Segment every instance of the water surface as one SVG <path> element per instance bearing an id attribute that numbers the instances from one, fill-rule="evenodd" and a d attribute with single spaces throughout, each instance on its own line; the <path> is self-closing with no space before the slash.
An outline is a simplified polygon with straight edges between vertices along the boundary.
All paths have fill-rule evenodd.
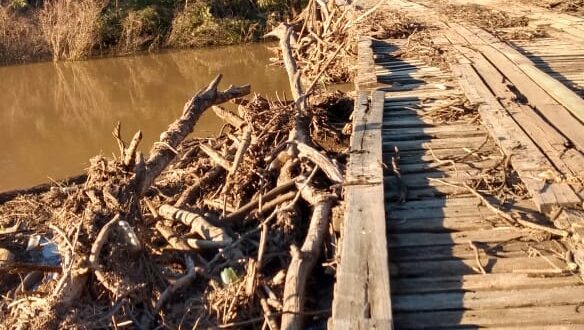
<path id="1" fill-rule="evenodd" d="M 180 115 L 184 104 L 197 90 L 206 86 L 216 74 L 221 73 L 225 76 L 220 87 L 224 88 L 231 84 L 252 84 L 252 91 L 271 96 L 288 91 L 288 82 L 284 71 L 267 65 L 272 54 L 264 44 L 173 52 L 130 57 L 97 59 L 84 62 L 64 63 L 39 63 L 4 67 L 0 68 L 0 191 L 28 186 L 81 173 L 88 165 L 88 159 L 99 153 L 110 155 L 118 150 L 111 133 L 116 121 L 122 122 L 122 133 L 125 140 L 129 141 L 136 130 L 141 129 L 143 133 L 142 148 L 147 151 L 152 143 L 165 128 Z M 217 133 L 223 123 L 208 110 L 196 125 L 194 135 L 204 137 Z"/>

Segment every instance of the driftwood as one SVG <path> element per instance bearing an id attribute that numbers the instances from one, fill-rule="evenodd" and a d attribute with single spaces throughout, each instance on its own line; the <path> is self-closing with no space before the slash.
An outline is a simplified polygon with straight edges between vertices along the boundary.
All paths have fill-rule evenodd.
<path id="1" fill-rule="evenodd" d="M 134 164 L 135 157 L 138 146 L 141 141 L 142 137 L 142 134 L 140 130 L 134 135 L 134 136 L 131 141 L 124 153 L 123 164 L 128 167 L 133 166 Z"/>
<path id="2" fill-rule="evenodd" d="M 150 151 L 150 156 L 146 162 L 146 172 L 142 181 L 135 183 L 140 187 L 143 194 L 146 191 L 158 176 L 170 163 L 174 159 L 176 155 L 173 150 L 192 132 L 195 124 L 205 110 L 213 105 L 220 104 L 232 99 L 242 97 L 250 93 L 250 86 L 231 86 L 226 90 L 221 92 L 217 90 L 218 85 L 223 75 L 218 75 L 204 90 L 200 91 L 189 101 L 185 105 L 181 118 L 174 122 L 160 137 L 160 141 L 156 143 Z"/>
<path id="3" fill-rule="evenodd" d="M 185 105 L 182 116 L 169 126 L 168 130 L 161 134 L 160 141 L 155 143 L 150 152 L 150 157 L 145 161 L 143 173 L 135 173 L 128 185 L 122 187 L 118 205 L 123 205 L 132 200 L 138 200 L 149 188 L 156 179 L 175 157 L 178 145 L 191 133 L 196 122 L 203 112 L 212 105 L 222 103 L 230 99 L 244 96 L 250 92 L 250 86 L 232 87 L 222 92 L 216 90 L 222 76 L 218 75 L 204 90 L 200 91 L 189 101 Z M 63 280 L 63 289 L 55 292 L 54 306 L 67 305 L 74 301 L 80 296 L 87 281 L 89 273 L 77 267 L 72 268 L 69 273 L 62 275 L 70 281 Z M 89 223 L 94 223 L 99 215 L 90 210 L 85 217 Z M 79 241 L 79 250 L 83 252 L 83 242 Z M 81 258 L 90 258 L 82 253 Z"/>
<path id="4" fill-rule="evenodd" d="M 322 246 L 327 230 L 330 219 L 332 207 L 337 198 L 336 196 L 324 193 L 315 192 L 314 189 L 302 189 L 301 192 L 302 197 L 313 205 L 313 212 L 306 238 L 300 250 L 296 248 L 291 249 L 292 259 L 286 277 L 283 301 L 283 309 L 291 313 L 282 315 L 281 329 L 303 329 L 303 317 L 302 313 L 304 309 L 306 281 L 320 255 Z"/>
<path id="5" fill-rule="evenodd" d="M 228 171 L 230 170 L 232 166 L 231 162 L 226 159 L 220 154 L 211 147 L 207 145 L 199 145 L 200 149 L 211 158 L 214 162 L 216 164 L 222 167 L 226 170 Z"/>
<path id="6" fill-rule="evenodd" d="M 240 117 L 232 112 L 220 106 L 213 106 L 212 108 L 215 114 L 219 117 L 225 122 L 229 124 L 238 129 L 242 128 L 246 124 L 244 120 Z"/>
<path id="7" fill-rule="evenodd" d="M 339 183 L 343 183 L 343 177 L 340 171 L 337 166 L 332 163 L 329 159 L 320 153 L 315 149 L 303 143 L 297 143 L 296 146 L 299 153 L 299 157 L 308 159 L 320 168 L 327 176 L 332 182 Z"/>
<path id="8" fill-rule="evenodd" d="M 264 36 L 266 37 L 273 36 L 279 38 L 280 47 L 282 50 L 284 63 L 287 73 L 293 98 L 298 112 L 296 113 L 295 120 L 295 127 L 290 133 L 289 141 L 295 141 L 305 143 L 309 140 L 307 124 L 308 108 L 307 110 L 306 96 L 303 89 L 297 65 L 292 53 L 290 45 L 290 41 L 292 33 L 292 29 L 282 22 L 279 26 L 269 33 Z"/>
<path id="9" fill-rule="evenodd" d="M 202 215 L 184 210 L 168 205 L 162 205 L 158 210 L 158 214 L 164 218 L 169 220 L 178 221 L 190 227 L 192 231 L 197 233 L 203 238 L 207 240 L 222 242 L 222 244 L 227 244 L 233 240 L 224 230 L 209 223 Z"/>
<path id="10" fill-rule="evenodd" d="M 176 207 L 183 207 L 190 203 L 194 199 L 195 195 L 199 192 L 201 188 L 207 185 L 211 182 L 217 179 L 224 171 L 223 167 L 217 166 L 207 172 L 202 178 L 201 178 L 195 183 L 184 190 L 174 205 Z"/>
<path id="11" fill-rule="evenodd" d="M 268 203 L 281 195 L 286 193 L 292 189 L 295 185 L 296 180 L 291 180 L 287 182 L 279 185 L 262 196 L 261 197 L 261 201 L 265 204 L 261 209 L 266 209 L 265 203 Z M 224 218 L 227 221 L 235 221 L 240 220 L 257 208 L 260 202 L 260 197 L 257 197 L 252 200 Z"/>
<path id="12" fill-rule="evenodd" d="M 193 262 L 189 268 L 188 272 L 173 283 L 168 286 L 161 295 L 154 307 L 154 310 L 157 314 L 162 308 L 176 291 L 181 288 L 186 286 L 193 282 L 196 277 L 197 273 Z"/>
<path id="13" fill-rule="evenodd" d="M 306 99 L 300 79 L 300 75 L 298 71 L 296 62 L 293 56 L 290 45 L 290 40 L 293 32 L 291 28 L 282 22 L 281 24 L 272 31 L 264 36 L 265 37 L 273 36 L 278 38 L 280 43 L 280 47 L 283 53 L 284 64 L 289 80 L 292 95 L 300 116 L 307 116 L 307 110 Z"/>

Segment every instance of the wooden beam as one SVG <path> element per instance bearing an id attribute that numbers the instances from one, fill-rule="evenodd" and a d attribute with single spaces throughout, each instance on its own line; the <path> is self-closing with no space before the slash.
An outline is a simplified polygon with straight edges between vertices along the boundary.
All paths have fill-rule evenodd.
<path id="1" fill-rule="evenodd" d="M 377 328 L 386 329 L 392 328 L 392 318 L 386 234 L 381 135 L 381 126 L 383 111 L 384 93 L 379 91 L 372 92 L 371 103 L 367 99 L 367 93 L 361 91 L 358 95 L 353 116 L 353 135 L 351 140 L 350 155 L 346 181 L 353 183 L 345 189 L 346 206 L 341 245 L 341 254 L 334 293 L 332 323 L 333 329 L 355 329 L 373 322 Z"/>

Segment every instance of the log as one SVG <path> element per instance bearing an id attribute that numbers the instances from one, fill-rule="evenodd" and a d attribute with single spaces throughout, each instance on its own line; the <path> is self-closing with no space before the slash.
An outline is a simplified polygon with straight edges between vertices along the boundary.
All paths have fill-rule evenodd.
<path id="1" fill-rule="evenodd" d="M 282 50 L 284 62 L 288 77 L 293 98 L 298 112 L 295 117 L 295 128 L 290 132 L 289 139 L 291 141 L 296 141 L 306 143 L 309 141 L 308 126 L 307 122 L 308 110 L 306 100 L 306 95 L 303 89 L 300 79 L 300 74 L 297 68 L 297 65 L 292 53 L 290 45 L 290 41 L 292 33 L 292 29 L 287 25 L 282 23 L 272 31 L 263 37 L 273 36 L 278 37 L 280 46 Z M 289 152 L 295 154 L 293 148 L 289 148 Z"/>
<path id="2" fill-rule="evenodd" d="M 327 176 L 332 182 L 339 183 L 343 183 L 343 177 L 340 171 L 337 166 L 333 164 L 330 160 L 315 149 L 303 143 L 297 143 L 296 147 L 297 147 L 299 153 L 299 157 L 308 159 L 320 168 Z"/>
<path id="3" fill-rule="evenodd" d="M 226 233 L 224 229 L 215 226 L 209 223 L 203 216 L 196 213 L 187 211 L 168 205 L 162 205 L 158 210 L 158 214 L 163 218 L 174 221 L 178 221 L 192 228 L 192 231 L 198 234 L 204 239 L 209 240 L 228 243 L 232 242 L 232 238 Z"/>
<path id="4" fill-rule="evenodd" d="M 192 133 L 195 124 L 206 109 L 214 105 L 226 102 L 231 99 L 242 97 L 249 94 L 251 89 L 249 85 L 239 86 L 230 86 L 227 90 L 221 91 L 216 90 L 223 76 L 219 74 L 205 89 L 198 92 L 185 104 L 182 116 L 168 127 L 167 131 L 162 133 L 158 142 L 155 142 L 150 152 L 150 156 L 146 162 L 145 166 L 146 168 L 144 176 L 141 182 L 134 182 L 134 184 L 140 188 L 140 194 L 144 194 L 164 169 L 173 161 L 176 156 L 174 151 L 187 136 Z"/>
<path id="5" fill-rule="evenodd" d="M 300 250 L 296 250 L 293 246 L 291 250 L 292 259 L 287 272 L 286 277 L 283 298 L 283 310 L 288 312 L 282 315 L 281 329 L 303 329 L 303 317 L 302 313 L 304 309 L 306 283 L 309 276 L 321 253 L 321 248 L 326 235 L 331 213 L 332 206 L 336 200 L 336 196 L 324 193 L 320 193 L 315 205 L 306 238 Z M 301 195 L 306 195 L 305 199 L 313 199 L 315 193 L 309 189 L 303 189 Z M 308 193 L 302 193 L 306 190 Z"/>
<path id="6" fill-rule="evenodd" d="M 301 116 L 307 116 L 307 108 L 306 99 L 300 79 L 300 75 L 298 73 L 296 61 L 294 59 L 290 45 L 291 36 L 293 31 L 288 25 L 282 23 L 272 31 L 263 36 L 267 37 L 271 36 L 279 38 L 280 47 L 283 53 L 283 58 L 289 81 L 293 98 L 300 115 Z"/>

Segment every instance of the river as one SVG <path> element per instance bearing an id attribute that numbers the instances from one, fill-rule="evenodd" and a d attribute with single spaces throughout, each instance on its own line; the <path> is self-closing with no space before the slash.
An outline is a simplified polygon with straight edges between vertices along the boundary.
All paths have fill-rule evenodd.
<path id="1" fill-rule="evenodd" d="M 226 87 L 230 84 L 252 84 L 252 91 L 275 98 L 275 93 L 289 93 L 288 81 L 284 70 L 268 66 L 269 57 L 273 55 L 265 44 L 249 45 L 173 52 L 125 57 L 95 59 L 83 62 L 61 63 L 39 63 L 0 67 L 0 191 L 25 187 L 81 173 L 88 165 L 88 159 L 97 154 L 111 155 L 119 151 L 112 135 L 112 129 L 117 121 L 122 122 L 122 135 L 127 142 L 139 128 L 143 133 L 142 150 L 146 150 L 165 128 L 181 114 L 184 103 L 199 89 L 207 85 L 217 73 L 224 75 L 221 87 Z M 197 123 L 193 135 L 201 137 L 210 136 L 218 132 L 223 123 L 208 110 Z"/>

